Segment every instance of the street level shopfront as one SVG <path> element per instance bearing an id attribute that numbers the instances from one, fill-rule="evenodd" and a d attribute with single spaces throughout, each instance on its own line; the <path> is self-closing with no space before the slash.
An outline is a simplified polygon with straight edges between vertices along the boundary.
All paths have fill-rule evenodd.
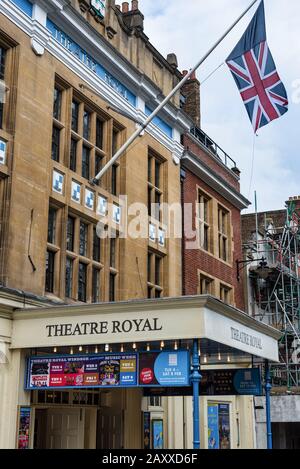
<path id="1" fill-rule="evenodd" d="M 0 315 L 1 362 L 0 369 L 1 404 L 0 423 L 0 448 L 7 448 L 162 448 L 171 449 L 192 448 L 199 436 L 195 426 L 200 428 L 200 447 L 214 449 L 255 448 L 255 437 L 253 396 L 262 394 L 259 368 L 253 367 L 253 357 L 269 361 L 277 361 L 279 333 L 274 329 L 260 323 L 238 310 L 210 296 L 188 297 L 73 306 L 62 306 L 22 309 L 4 308 Z M 200 380 L 200 398 L 195 399 L 196 379 Z M 196 421 L 200 413 L 200 426 Z"/>

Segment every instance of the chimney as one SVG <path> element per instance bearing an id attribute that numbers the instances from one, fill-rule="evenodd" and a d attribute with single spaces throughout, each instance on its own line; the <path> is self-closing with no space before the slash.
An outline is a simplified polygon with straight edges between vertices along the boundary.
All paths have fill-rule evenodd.
<path id="1" fill-rule="evenodd" d="M 178 67 L 178 63 L 176 54 L 175 53 L 171 53 L 167 55 L 167 61 L 170 65 L 172 68 L 176 69 Z"/>
<path id="2" fill-rule="evenodd" d="M 122 13 L 128 13 L 129 9 L 129 3 L 127 2 L 123 2 L 122 5 Z"/>
<path id="3" fill-rule="evenodd" d="M 123 20 L 125 24 L 129 29 L 137 31 L 143 31 L 144 27 L 144 17 L 139 8 L 138 0 L 132 0 L 131 5 L 131 10 L 129 10 L 129 3 L 125 1 L 122 5 L 122 8 Z"/>
<path id="4" fill-rule="evenodd" d="M 201 124 L 200 101 L 200 83 L 197 78 L 195 71 L 183 86 L 181 89 L 181 93 L 184 97 L 185 101 L 182 105 L 182 109 L 190 116 L 196 126 L 200 128 Z M 189 71 L 185 70 L 182 73 L 183 77 L 187 75 Z"/>

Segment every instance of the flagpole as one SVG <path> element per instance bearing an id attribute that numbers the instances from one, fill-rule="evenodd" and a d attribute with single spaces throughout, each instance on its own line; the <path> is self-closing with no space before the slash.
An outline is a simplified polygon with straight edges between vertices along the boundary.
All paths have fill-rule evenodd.
<path id="1" fill-rule="evenodd" d="M 90 182 L 95 185 L 103 176 L 109 169 L 120 157 L 128 148 L 141 134 L 148 126 L 157 115 L 177 92 L 178 92 L 191 76 L 210 55 L 234 28 L 248 12 L 254 5 L 259 0 L 253 0 L 247 8 L 235 21 L 226 31 L 220 38 L 197 63 L 183 78 L 171 92 L 164 99 L 160 104 L 148 117 L 143 124 L 139 125 L 137 129 L 125 143 L 121 147 L 110 160 L 95 177 Z"/>

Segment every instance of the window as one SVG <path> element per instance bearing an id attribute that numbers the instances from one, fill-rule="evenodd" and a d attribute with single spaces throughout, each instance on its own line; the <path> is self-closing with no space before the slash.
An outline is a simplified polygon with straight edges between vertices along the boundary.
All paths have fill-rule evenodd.
<path id="1" fill-rule="evenodd" d="M 56 220 L 57 210 L 52 207 L 49 208 L 48 223 L 48 240 L 47 238 L 48 243 L 55 244 L 56 238 Z"/>
<path id="2" fill-rule="evenodd" d="M 60 129 L 54 126 L 53 125 L 52 140 L 52 152 L 51 157 L 52 155 L 52 160 L 59 162 L 60 158 Z"/>
<path id="3" fill-rule="evenodd" d="M 100 254 L 100 238 L 98 237 L 96 227 L 94 227 L 93 230 L 93 260 L 97 262 L 100 262 L 101 255 Z"/>
<path id="4" fill-rule="evenodd" d="M 54 291 L 54 277 L 55 257 L 55 252 L 48 250 L 47 249 L 46 260 L 46 275 L 45 288 L 46 292 L 51 293 L 55 292 Z"/>
<path id="5" fill-rule="evenodd" d="M 109 301 L 112 302 L 116 301 L 116 274 L 111 272 L 109 276 Z"/>
<path id="6" fill-rule="evenodd" d="M 66 262 L 66 268 L 65 287 L 65 296 L 68 298 L 72 298 L 72 294 L 73 274 L 73 259 L 67 257 Z"/>
<path id="7" fill-rule="evenodd" d="M 222 284 L 220 284 L 220 300 L 224 302 L 225 303 L 230 304 L 231 302 L 231 295 L 232 289 L 229 287 Z"/>
<path id="8" fill-rule="evenodd" d="M 79 254 L 86 257 L 87 256 L 87 252 L 88 232 L 88 226 L 86 223 L 82 222 L 80 222 L 80 229 L 79 248 Z"/>
<path id="9" fill-rule="evenodd" d="M 214 284 L 214 280 L 206 276 L 201 274 L 199 280 L 199 286 L 200 294 L 203 295 L 213 295 L 214 291 L 213 290 Z"/>
<path id="10" fill-rule="evenodd" d="M 200 192 L 198 194 L 198 221 L 199 237 L 200 247 L 206 251 L 211 251 L 210 234 L 210 226 L 209 222 L 210 208 L 211 200 L 205 195 Z"/>
<path id="11" fill-rule="evenodd" d="M 84 146 L 83 145 L 82 154 L 82 177 L 83 177 L 89 180 L 90 178 L 90 150 L 88 147 Z"/>
<path id="12" fill-rule="evenodd" d="M 73 217 L 69 216 L 68 215 L 67 226 L 67 250 L 73 252 L 74 250 L 74 236 L 75 220 Z"/>
<path id="13" fill-rule="evenodd" d="M 74 132 L 78 133 L 79 112 L 79 104 L 75 101 L 73 101 L 72 104 L 72 118 L 71 127 Z"/>
<path id="14" fill-rule="evenodd" d="M 148 158 L 148 212 L 149 216 L 153 216 L 157 220 L 162 222 L 161 205 L 163 201 L 162 184 L 162 174 L 163 166 L 162 162 L 155 157 L 151 155 Z M 155 208 L 153 211 L 153 206 Z"/>
<path id="15" fill-rule="evenodd" d="M 62 91 L 56 87 L 55 86 L 54 93 L 53 112 L 53 117 L 57 120 L 61 120 L 61 114 L 62 96 Z"/>
<path id="16" fill-rule="evenodd" d="M 5 66 L 6 50 L 2 47 L 0 47 L 0 80 L 4 80 L 5 78 Z M 0 128 L 4 127 L 3 126 L 4 105 L 4 104 L 3 104 L 0 99 Z"/>
<path id="17" fill-rule="evenodd" d="M 111 238 L 110 241 L 110 266 L 111 268 L 115 268 L 116 266 L 116 240 L 115 238 Z"/>
<path id="18" fill-rule="evenodd" d="M 113 164 L 115 165 L 112 166 L 111 175 L 111 192 L 113 195 L 117 195 L 117 183 L 118 165 Z"/>
<path id="19" fill-rule="evenodd" d="M 95 156 L 95 176 L 101 171 L 102 167 L 102 163 L 103 157 L 97 154 Z"/>
<path id="20" fill-rule="evenodd" d="M 160 256 L 152 252 L 148 252 L 148 263 L 147 268 L 148 286 L 147 284 L 148 290 L 148 298 L 158 298 L 162 297 L 163 289 L 162 285 L 163 283 L 162 278 L 163 280 L 163 258 Z"/>
<path id="21" fill-rule="evenodd" d="M 88 301 L 87 300 L 87 265 L 83 263 L 79 262 L 78 277 L 78 300 L 84 302 Z"/>
<path id="22" fill-rule="evenodd" d="M 77 164 L 77 141 L 73 138 L 71 138 L 70 153 L 70 169 L 75 172 L 76 172 Z"/>
<path id="23" fill-rule="evenodd" d="M 98 118 L 97 117 L 96 124 L 96 146 L 100 149 L 104 148 L 103 147 L 103 127 L 104 125 L 102 121 Z"/>
<path id="24" fill-rule="evenodd" d="M 229 258 L 228 251 L 228 245 L 229 215 L 228 211 L 219 206 L 218 211 L 218 230 L 219 252 L 219 258 L 227 262 Z"/>
<path id="25" fill-rule="evenodd" d="M 85 110 L 84 109 L 83 122 L 83 138 L 87 140 L 91 139 L 90 138 L 90 131 L 91 119 L 91 115 L 89 111 Z"/>
<path id="26" fill-rule="evenodd" d="M 92 275 L 92 302 L 95 303 L 99 302 L 100 300 L 100 273 L 99 269 L 95 268 L 93 268 Z"/>
<path id="27" fill-rule="evenodd" d="M 118 130 L 114 129 L 113 128 L 112 141 L 112 156 L 114 156 L 118 149 L 118 140 L 119 134 Z"/>

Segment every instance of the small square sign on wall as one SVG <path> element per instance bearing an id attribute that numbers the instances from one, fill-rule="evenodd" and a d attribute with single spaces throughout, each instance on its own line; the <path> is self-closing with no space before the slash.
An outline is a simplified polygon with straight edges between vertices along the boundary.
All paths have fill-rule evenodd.
<path id="1" fill-rule="evenodd" d="M 2 140 L 0 140 L 0 164 L 6 164 L 6 147 L 7 143 Z"/>

